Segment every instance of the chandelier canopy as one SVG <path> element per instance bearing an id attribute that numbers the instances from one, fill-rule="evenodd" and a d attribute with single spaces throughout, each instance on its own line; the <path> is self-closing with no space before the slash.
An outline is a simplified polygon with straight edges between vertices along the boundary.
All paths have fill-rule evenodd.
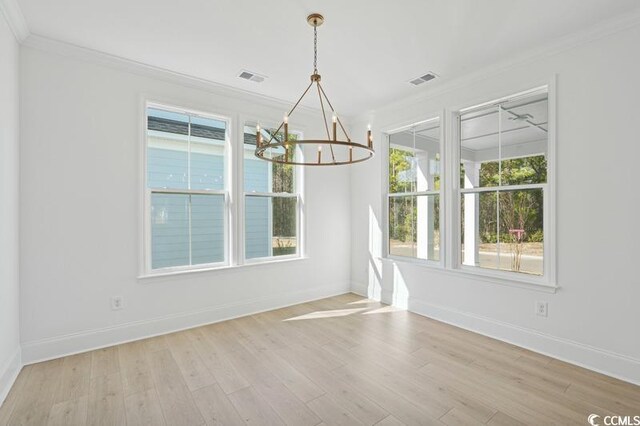
<path id="1" fill-rule="evenodd" d="M 325 166 L 351 164 L 361 162 L 371 158 L 374 154 L 372 134 L 370 127 L 367 132 L 365 144 L 353 142 L 349 136 L 334 108 L 326 94 L 321 83 L 321 78 L 317 68 L 317 28 L 324 23 L 324 16 L 315 13 L 307 16 L 307 21 L 314 29 L 314 69 L 309 84 L 275 131 L 267 131 L 256 126 L 256 145 L 255 156 L 264 160 L 277 163 L 293 165 Z M 310 140 L 300 139 L 289 133 L 289 118 L 314 85 L 316 87 L 322 113 L 321 115 L 327 138 Z M 317 147 L 317 155 L 308 155 L 300 157 L 300 155 L 308 145 Z M 331 123 L 331 131 L 328 123 L 325 103 L 332 114 Z M 339 136 L 338 126 L 341 132 Z M 306 149 L 307 155 L 310 149 Z"/>

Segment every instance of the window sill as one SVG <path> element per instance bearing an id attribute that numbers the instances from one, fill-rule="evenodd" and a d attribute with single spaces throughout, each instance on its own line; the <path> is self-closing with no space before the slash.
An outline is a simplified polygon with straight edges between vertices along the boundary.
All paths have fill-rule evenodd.
<path id="1" fill-rule="evenodd" d="M 303 261 L 309 258 L 305 256 L 300 256 L 296 257 L 289 257 L 285 259 L 277 259 L 246 263 L 241 265 L 228 265 L 208 267 L 190 269 L 174 271 L 152 272 L 137 276 L 138 281 L 151 281 L 155 279 L 168 278 L 176 276 L 208 272 L 239 270 L 246 268 L 249 268 L 261 266 L 278 266 L 285 263 Z"/>
<path id="2" fill-rule="evenodd" d="M 436 263 L 419 261 L 408 259 L 403 259 L 396 257 L 385 257 L 380 260 L 392 263 L 403 263 L 425 268 L 438 273 L 482 281 L 487 283 L 536 291 L 547 293 L 556 293 L 559 288 L 557 285 L 544 283 L 534 279 L 527 279 L 524 277 L 506 277 L 501 274 L 492 273 L 491 271 L 474 271 L 467 269 L 448 269 Z"/>

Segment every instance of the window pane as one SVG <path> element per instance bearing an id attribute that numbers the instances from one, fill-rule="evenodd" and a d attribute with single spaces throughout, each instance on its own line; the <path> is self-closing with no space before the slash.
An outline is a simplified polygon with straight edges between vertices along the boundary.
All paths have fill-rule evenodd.
<path id="1" fill-rule="evenodd" d="M 152 265 L 153 269 L 185 265 L 189 265 L 189 196 L 182 194 L 165 194 L 153 193 L 151 197 L 151 245 Z"/>
<path id="2" fill-rule="evenodd" d="M 389 253 L 392 255 L 408 257 L 416 257 L 416 235 L 414 221 L 415 223 L 415 197 L 411 196 L 404 196 L 400 197 L 389 197 Z"/>
<path id="3" fill-rule="evenodd" d="M 224 261 L 224 195 L 200 195 L 152 193 L 151 198 L 151 245 L 152 269 L 220 262 Z"/>
<path id="4" fill-rule="evenodd" d="M 245 192 L 279 192 L 293 193 L 295 189 L 295 170 L 293 166 L 273 163 L 258 159 L 254 154 L 256 143 L 256 126 L 244 125 L 244 182 Z M 267 151 L 264 157 L 271 158 L 281 157 L 285 155 L 285 149 L 281 147 Z M 266 143 L 275 129 L 263 129 L 262 132 L 263 141 Z M 293 159 L 293 155 L 299 155 L 299 149 L 294 152 L 292 148 L 289 159 Z M 289 140 L 294 140 L 299 136 L 294 133 L 289 133 Z M 282 132 L 275 136 L 279 139 L 283 137 Z"/>
<path id="5" fill-rule="evenodd" d="M 191 189 L 202 190 L 224 190 L 225 162 L 224 163 L 226 129 L 226 123 L 222 121 L 213 119 L 191 116 L 191 140 L 190 152 L 191 156 L 190 160 L 191 174 Z"/>
<path id="6" fill-rule="evenodd" d="M 245 196 L 245 255 L 246 259 L 274 256 L 297 254 L 297 198 L 287 197 L 271 197 Z"/>
<path id="7" fill-rule="evenodd" d="M 538 275 L 543 275 L 543 241 L 544 237 L 543 218 L 543 189 L 532 189 L 528 190 L 519 190 L 469 194 L 462 194 L 462 264 Z"/>
<path id="8" fill-rule="evenodd" d="M 245 258 L 256 258 L 267 257 L 271 255 L 271 248 L 270 244 L 271 234 L 271 203 L 269 197 L 253 197 L 247 196 L 245 199 Z"/>
<path id="9" fill-rule="evenodd" d="M 547 167 L 546 158 L 548 142 L 548 103 L 547 94 L 543 93 L 503 104 L 501 108 L 502 133 L 501 138 L 501 185 L 513 185 L 539 183 L 547 183 Z"/>
<path id="10" fill-rule="evenodd" d="M 461 115 L 461 144 L 460 148 L 461 162 L 461 187 L 466 188 L 513 185 L 533 183 L 546 183 L 546 158 L 548 143 L 548 93 L 539 93 L 533 95 Z"/>
<path id="11" fill-rule="evenodd" d="M 439 190 L 440 186 L 440 127 L 438 121 L 431 121 L 419 125 L 407 130 L 389 135 L 390 144 L 389 159 L 389 193 L 396 193 Z"/>
<path id="12" fill-rule="evenodd" d="M 422 195 L 420 196 L 398 196 L 389 198 L 389 254 L 396 256 L 411 257 L 421 259 L 440 260 L 439 204 L 439 195 Z"/>
<path id="13" fill-rule="evenodd" d="M 491 106 L 484 109 L 463 114 L 460 118 L 460 146 L 461 174 L 460 179 L 462 188 L 469 188 L 493 186 L 498 186 L 499 173 L 498 169 L 499 153 L 499 111 L 497 106 Z"/>
<path id="14" fill-rule="evenodd" d="M 499 224 L 500 232 L 499 236 L 500 246 L 500 269 L 538 275 L 543 275 L 543 241 L 544 237 L 543 224 L 543 189 L 532 189 L 530 190 L 519 190 L 500 192 L 499 197 L 499 209 L 500 213 Z"/>
<path id="15" fill-rule="evenodd" d="M 192 249 L 191 258 L 191 265 L 224 262 L 224 243 L 225 239 L 224 232 L 225 223 L 224 216 L 224 195 L 194 195 L 191 195 L 191 245 Z"/>
<path id="16" fill-rule="evenodd" d="M 147 156 L 147 168 L 148 176 L 147 183 L 149 188 L 160 188 L 183 189 L 188 188 L 188 149 L 189 117 L 186 115 L 148 107 L 147 140 L 148 145 Z"/>
<path id="17" fill-rule="evenodd" d="M 461 201 L 461 250 L 462 264 L 472 266 L 495 269 L 498 267 L 498 237 L 497 192 L 485 192 L 483 193 L 463 194 Z"/>

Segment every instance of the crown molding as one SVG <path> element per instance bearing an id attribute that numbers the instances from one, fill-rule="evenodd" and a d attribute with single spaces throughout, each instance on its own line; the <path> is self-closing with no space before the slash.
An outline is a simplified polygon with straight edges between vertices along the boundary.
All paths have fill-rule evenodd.
<path id="1" fill-rule="evenodd" d="M 425 88 L 419 93 L 386 103 L 382 108 L 374 109 L 363 113 L 354 118 L 354 123 L 370 122 L 376 112 L 390 110 L 424 101 L 425 99 L 440 95 L 474 84 L 493 76 L 504 73 L 513 68 L 526 65 L 534 62 L 616 34 L 640 25 L 640 8 L 635 11 L 618 16 L 601 22 L 586 29 L 569 34 L 536 48 L 531 49 L 494 64 L 481 68 L 471 73 L 451 77 L 432 88 Z"/>
<path id="2" fill-rule="evenodd" d="M 22 43 L 23 46 L 92 64 L 103 66 L 141 76 L 148 77 L 183 86 L 205 91 L 213 94 L 245 100 L 265 106 L 279 108 L 284 111 L 291 107 L 291 100 L 286 100 L 226 85 L 210 80 L 197 77 L 129 59 L 47 37 L 31 33 Z M 305 114 L 318 114 L 321 109 L 308 106 L 300 105 L 296 109 Z M 345 120 L 349 121 L 352 117 L 344 116 Z"/>
<path id="3" fill-rule="evenodd" d="M 291 102 L 286 100 L 256 93 L 186 74 L 128 59 L 107 53 L 31 33 L 21 12 L 16 0 L 0 0 L 0 9 L 4 14 L 18 41 L 29 47 L 121 70 L 223 95 L 259 101 L 262 105 L 285 107 L 290 106 Z M 372 116 L 378 111 L 396 108 L 409 104 L 422 102 L 427 98 L 439 95 L 462 88 L 486 79 L 494 75 L 503 73 L 515 67 L 527 64 L 615 34 L 640 25 L 640 8 L 635 11 L 601 22 L 588 28 L 565 36 L 537 48 L 531 49 L 508 59 L 482 68 L 474 72 L 462 75 L 452 76 L 433 88 L 425 88 L 419 93 L 384 103 L 383 107 L 367 111 L 360 114 L 344 117 L 346 121 L 353 123 L 363 121 L 370 121 Z M 306 113 L 317 113 L 320 109 L 301 105 L 297 108 Z"/>
<path id="4" fill-rule="evenodd" d="M 21 43 L 30 35 L 30 32 L 27 23 L 17 2 L 17 0 L 0 0 L 0 12 L 4 17 L 18 42 Z"/>

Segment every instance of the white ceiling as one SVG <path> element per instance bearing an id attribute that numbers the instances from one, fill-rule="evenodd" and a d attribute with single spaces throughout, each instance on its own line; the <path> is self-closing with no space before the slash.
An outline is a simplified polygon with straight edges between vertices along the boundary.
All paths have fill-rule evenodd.
<path id="1" fill-rule="evenodd" d="M 325 14 L 326 22 L 319 30 L 319 68 L 327 93 L 339 113 L 351 115 L 368 111 L 390 102 L 551 42 L 555 39 L 590 27 L 600 22 L 640 8 L 639 0 L 402 0 L 391 2 L 380 0 L 252 0 L 18 0 L 31 33 L 52 38 L 200 78 L 294 102 L 306 86 L 312 70 L 312 30 L 304 18 L 313 11 Z M 415 88 L 406 81 L 432 70 L 443 77 Z M 269 76 L 265 82 L 258 84 L 236 78 L 241 68 Z"/>

